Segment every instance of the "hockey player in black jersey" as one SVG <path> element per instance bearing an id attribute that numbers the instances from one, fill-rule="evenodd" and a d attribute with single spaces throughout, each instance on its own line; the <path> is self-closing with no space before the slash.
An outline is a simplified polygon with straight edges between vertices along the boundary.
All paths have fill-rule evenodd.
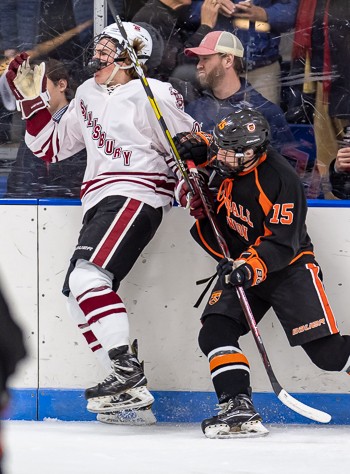
<path id="1" fill-rule="evenodd" d="M 208 358 L 213 383 L 221 409 L 217 416 L 202 421 L 202 430 L 208 438 L 263 435 L 268 433 L 251 401 L 250 362 L 239 347 L 239 338 L 250 331 L 234 286 L 243 286 L 257 324 L 272 306 L 282 326 L 291 346 L 301 346 L 315 365 L 323 370 L 350 372 L 350 336 L 341 336 L 323 286 L 321 269 L 315 259 L 312 243 L 306 229 L 307 204 L 302 184 L 291 165 L 269 146 L 269 125 L 261 114 L 251 109 L 243 109 L 230 114 L 217 124 L 209 144 L 198 134 L 181 133 L 174 138 L 183 161 L 192 160 L 207 175 L 210 191 L 213 195 L 216 218 L 228 245 L 232 259 L 224 258 L 204 211 L 200 197 L 195 195 L 189 200 L 190 212 L 197 220 L 191 231 L 197 242 L 218 261 L 217 272 L 219 277 L 206 305 L 201 318 L 203 324 L 199 334 L 199 347 Z M 178 199 L 183 207 L 187 205 L 188 186 L 182 181 L 178 187 Z"/>

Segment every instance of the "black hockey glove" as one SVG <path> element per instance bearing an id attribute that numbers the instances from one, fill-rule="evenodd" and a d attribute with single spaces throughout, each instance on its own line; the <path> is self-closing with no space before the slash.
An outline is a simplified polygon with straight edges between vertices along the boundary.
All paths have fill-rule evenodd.
<path id="1" fill-rule="evenodd" d="M 173 138 L 174 143 L 177 149 L 181 159 L 186 162 L 188 160 L 192 160 L 196 166 L 205 164 L 208 159 L 208 152 L 212 139 L 211 135 L 201 132 L 193 133 L 195 132 L 182 132 L 177 134 Z"/>
<path id="2" fill-rule="evenodd" d="M 224 258 L 218 263 L 217 268 L 217 272 L 221 280 L 227 285 L 237 286 L 241 286 L 245 289 L 251 287 L 253 283 L 253 279 L 254 275 L 252 267 L 243 260 L 235 260 Z"/>

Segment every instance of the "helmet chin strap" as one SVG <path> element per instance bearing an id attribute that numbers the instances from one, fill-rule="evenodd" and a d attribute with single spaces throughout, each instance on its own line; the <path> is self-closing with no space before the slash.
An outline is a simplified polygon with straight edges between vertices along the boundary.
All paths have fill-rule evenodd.
<path id="1" fill-rule="evenodd" d="M 110 85 L 110 84 L 114 78 L 117 72 L 121 69 L 121 70 L 125 70 L 129 69 L 133 67 L 133 65 L 124 66 L 120 66 L 117 62 L 111 74 L 107 80 L 102 84 L 106 86 Z"/>
<path id="2" fill-rule="evenodd" d="M 110 83 L 114 78 L 116 74 L 120 68 L 121 67 L 117 64 L 116 63 L 112 72 L 105 82 L 104 81 L 103 85 L 108 86 Z"/>

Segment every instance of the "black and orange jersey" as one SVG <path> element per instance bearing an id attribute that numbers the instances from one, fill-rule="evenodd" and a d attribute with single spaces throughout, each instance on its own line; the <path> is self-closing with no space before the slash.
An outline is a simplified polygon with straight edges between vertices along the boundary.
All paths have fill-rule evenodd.
<path id="1" fill-rule="evenodd" d="M 308 254 L 313 255 L 313 246 L 307 232 L 306 225 L 307 204 L 302 183 L 294 170 L 286 160 L 270 147 L 265 155 L 261 156 L 256 167 L 246 172 L 241 173 L 232 179 L 214 178 L 213 182 L 215 189 L 211 188 L 216 199 L 216 208 L 218 225 L 223 233 L 228 245 L 231 257 L 235 259 L 248 256 L 256 258 L 265 269 L 266 273 L 280 270 L 303 255 Z M 223 256 L 213 234 L 208 218 L 196 222 L 191 231 L 193 236 L 212 256 L 219 261 Z"/>

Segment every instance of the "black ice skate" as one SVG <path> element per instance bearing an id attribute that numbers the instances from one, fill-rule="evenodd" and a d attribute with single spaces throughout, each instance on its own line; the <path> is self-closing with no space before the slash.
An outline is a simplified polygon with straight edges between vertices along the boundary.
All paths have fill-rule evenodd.
<path id="1" fill-rule="evenodd" d="M 142 407 L 149 407 L 155 400 L 146 387 L 147 381 L 140 363 L 135 355 L 128 353 L 128 346 L 124 346 L 108 351 L 111 359 L 113 371 L 104 381 L 93 387 L 86 389 L 85 396 L 88 402 L 87 409 L 94 413 L 108 413 L 128 409 L 138 409 Z"/>
<path id="2" fill-rule="evenodd" d="M 201 425 L 204 435 L 209 438 L 228 438 L 249 437 L 264 436 L 268 434 L 268 430 L 261 423 L 262 419 L 260 415 L 256 412 L 251 399 L 247 394 L 240 394 L 231 399 L 226 403 L 219 405 L 221 409 L 217 416 L 204 420 Z"/>

